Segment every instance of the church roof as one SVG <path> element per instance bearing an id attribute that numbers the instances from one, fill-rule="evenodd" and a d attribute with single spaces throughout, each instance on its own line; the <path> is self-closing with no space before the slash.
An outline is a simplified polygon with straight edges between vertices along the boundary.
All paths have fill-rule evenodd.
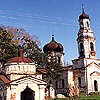
<path id="1" fill-rule="evenodd" d="M 23 63 L 21 62 L 26 63 L 32 63 L 32 60 L 30 58 L 24 57 L 24 50 L 22 49 L 20 49 L 19 52 L 20 55 L 18 57 L 10 58 L 8 61 L 8 63 Z"/>
<path id="2" fill-rule="evenodd" d="M 90 76 L 95 75 L 93 76 L 97 75 L 95 76 L 100 76 L 100 72 L 94 71 L 94 72 L 90 74 Z"/>
<path id="3" fill-rule="evenodd" d="M 84 19 L 90 19 L 88 14 L 86 14 L 83 7 L 82 8 L 82 13 L 79 17 L 79 20 Z"/>
<path id="4" fill-rule="evenodd" d="M 26 80 L 31 81 L 35 81 L 35 83 L 42 85 L 47 83 L 45 81 L 41 79 L 36 77 L 36 76 L 27 75 L 25 76 L 24 76 L 20 78 L 10 81 L 8 84 L 15 82 L 16 84 L 16 82 L 19 83 L 23 82 L 24 81 L 28 81 Z"/>
<path id="5" fill-rule="evenodd" d="M 58 71 L 64 71 L 73 70 L 72 67 L 72 65 L 68 65 L 68 66 L 63 67 Z M 48 72 L 46 68 L 37 68 L 37 72 L 43 74 L 47 74 L 47 72 Z"/>
<path id="6" fill-rule="evenodd" d="M 85 67 L 88 67 L 93 64 L 95 64 L 97 68 L 98 67 L 100 70 L 100 65 L 94 62 L 95 61 L 92 62 Z"/>
<path id="7" fill-rule="evenodd" d="M 53 52 L 51 51 L 58 52 L 63 52 L 63 46 L 59 43 L 54 40 L 54 36 L 52 34 L 52 38 L 51 42 L 50 42 L 43 47 L 43 51 L 46 53 Z"/>
<path id="8" fill-rule="evenodd" d="M 37 71 L 38 73 L 47 74 L 47 72 L 46 68 L 37 68 Z"/>
<path id="9" fill-rule="evenodd" d="M 88 16 L 85 12 L 83 13 L 79 16 L 79 20 L 82 19 L 89 19 L 89 14 Z"/>
<path id="10" fill-rule="evenodd" d="M 15 57 L 10 59 L 9 58 L 8 63 L 22 63 L 20 62 L 28 63 L 32 63 L 32 60 L 30 58 L 22 57 Z"/>
<path id="11" fill-rule="evenodd" d="M 10 81 L 10 80 L 6 75 L 0 74 L 0 80 L 1 80 L 5 83 L 9 83 Z"/>

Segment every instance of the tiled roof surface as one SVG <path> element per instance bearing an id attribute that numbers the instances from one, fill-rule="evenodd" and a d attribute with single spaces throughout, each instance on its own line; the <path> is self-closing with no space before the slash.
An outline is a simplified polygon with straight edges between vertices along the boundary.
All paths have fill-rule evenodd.
<path id="1" fill-rule="evenodd" d="M 4 75 L 0 75 L 0 80 L 1 80 L 5 83 L 9 83 L 10 81 L 10 79 L 6 78 L 8 77 Z"/>
<path id="2" fill-rule="evenodd" d="M 32 63 L 32 60 L 30 58 L 22 57 L 15 57 L 8 60 L 9 63 L 22 63 L 20 62 L 28 63 Z"/>

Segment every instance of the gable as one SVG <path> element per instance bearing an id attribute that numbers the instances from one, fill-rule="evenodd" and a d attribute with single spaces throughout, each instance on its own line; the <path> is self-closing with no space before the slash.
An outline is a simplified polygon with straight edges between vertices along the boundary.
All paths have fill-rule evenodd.
<path id="1" fill-rule="evenodd" d="M 91 76 L 100 76 L 100 72 L 94 71 L 94 72 L 89 75 Z"/>
<path id="2" fill-rule="evenodd" d="M 37 78 L 34 76 L 35 77 L 31 76 L 26 76 L 12 81 L 11 80 L 10 84 L 16 84 L 17 86 L 17 84 L 30 83 L 34 83 L 40 85 L 46 85 L 46 82 L 45 82 L 39 78 Z"/>
<path id="3" fill-rule="evenodd" d="M 94 72 L 100 72 L 100 66 L 94 62 L 90 63 L 87 67 L 87 71 L 89 75 Z"/>
<path id="4" fill-rule="evenodd" d="M 94 62 L 93 62 L 89 64 L 85 67 L 92 67 L 93 68 L 94 67 L 99 69 L 100 71 L 100 65 Z"/>

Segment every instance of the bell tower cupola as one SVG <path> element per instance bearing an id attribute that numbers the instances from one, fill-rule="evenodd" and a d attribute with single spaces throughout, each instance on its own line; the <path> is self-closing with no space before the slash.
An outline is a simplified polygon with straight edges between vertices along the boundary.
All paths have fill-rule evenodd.
<path id="1" fill-rule="evenodd" d="M 77 43 L 78 41 L 78 46 L 79 58 L 95 58 L 96 54 L 95 43 L 95 38 L 93 34 L 93 30 L 92 32 L 90 21 L 91 22 L 89 15 L 85 13 L 83 6 L 82 8 L 82 13 L 79 17 L 79 26 L 80 26 L 78 34 Z"/>

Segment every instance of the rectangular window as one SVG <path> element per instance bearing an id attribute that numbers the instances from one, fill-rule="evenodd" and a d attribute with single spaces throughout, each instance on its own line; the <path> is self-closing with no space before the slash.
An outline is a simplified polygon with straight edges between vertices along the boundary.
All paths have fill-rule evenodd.
<path id="1" fill-rule="evenodd" d="M 62 79 L 62 88 L 66 87 L 65 86 L 64 79 Z"/>
<path id="2" fill-rule="evenodd" d="M 56 81 L 56 90 L 58 87 L 58 81 Z"/>

